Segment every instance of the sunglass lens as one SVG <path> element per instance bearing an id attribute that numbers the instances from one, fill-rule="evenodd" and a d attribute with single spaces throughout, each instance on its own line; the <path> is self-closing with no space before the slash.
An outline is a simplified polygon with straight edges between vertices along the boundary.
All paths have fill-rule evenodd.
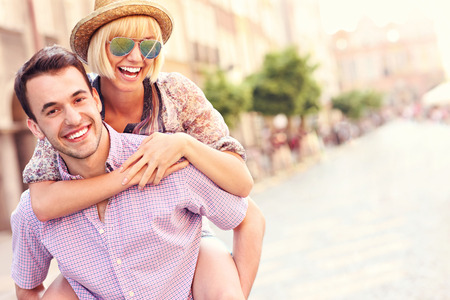
<path id="1" fill-rule="evenodd" d="M 145 40 L 140 43 L 140 49 L 142 54 L 145 58 L 150 59 L 154 58 L 158 56 L 161 50 L 162 45 L 159 41 L 151 40 Z"/>
<path id="2" fill-rule="evenodd" d="M 122 56 L 126 55 L 131 52 L 135 44 L 135 43 L 132 39 L 120 37 L 113 38 L 110 44 L 110 50 L 113 55 L 118 56 Z"/>

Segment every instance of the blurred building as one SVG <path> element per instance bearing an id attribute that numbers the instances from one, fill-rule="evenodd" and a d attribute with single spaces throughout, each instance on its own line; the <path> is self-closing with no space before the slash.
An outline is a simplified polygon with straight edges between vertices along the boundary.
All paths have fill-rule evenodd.
<path id="1" fill-rule="evenodd" d="M 300 1 L 294 0 L 282 0 L 285 19 L 285 23 L 287 35 L 287 43 L 297 45 L 300 55 L 311 55 L 311 62 L 319 66 L 315 72 L 315 78 L 321 87 L 321 97 L 322 109 L 318 116 L 318 119 L 312 120 L 315 124 L 309 124 L 315 127 L 319 123 L 323 126 L 327 126 L 332 123 L 331 110 L 331 98 L 337 95 L 340 91 L 338 81 L 338 74 L 336 62 L 333 55 L 332 42 L 332 36 L 325 33 L 321 20 L 321 15 L 318 0 L 304 0 Z M 291 124 L 292 126 L 297 127 L 300 121 L 299 118 L 295 118 Z M 295 131 L 296 128 L 291 129 Z"/>
<path id="2" fill-rule="evenodd" d="M 341 91 L 348 91 L 354 89 L 375 89 L 385 93 L 390 104 L 397 105 L 407 104 L 418 100 L 427 90 L 443 81 L 445 75 L 439 50 L 437 37 L 433 22 L 427 19 L 413 20 L 403 24 L 396 24 L 392 23 L 382 27 L 376 26 L 369 18 L 361 20 L 354 32 L 339 31 L 333 35 L 333 46 L 335 58 L 338 65 L 339 83 Z"/>
<path id="3" fill-rule="evenodd" d="M 285 15 L 285 23 L 287 35 L 287 43 L 297 45 L 301 55 L 311 54 L 313 62 L 319 66 L 316 72 L 316 80 L 322 85 L 322 102 L 325 106 L 329 102 L 331 97 L 335 96 L 339 92 L 339 88 L 337 78 L 337 72 L 336 61 L 334 60 L 332 47 L 329 46 L 332 44 L 332 37 L 325 33 L 321 21 L 319 5 L 319 1 L 315 0 L 305 0 L 301 1 L 291 0 L 283 0 Z"/>

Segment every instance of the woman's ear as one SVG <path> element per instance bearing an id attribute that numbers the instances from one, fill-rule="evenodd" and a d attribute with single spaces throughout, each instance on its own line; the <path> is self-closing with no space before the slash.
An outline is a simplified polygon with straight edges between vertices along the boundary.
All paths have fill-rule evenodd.
<path id="1" fill-rule="evenodd" d="M 27 125 L 29 129 L 37 138 L 41 140 L 45 138 L 45 136 L 43 132 L 41 130 L 39 126 L 35 121 L 30 118 L 28 118 L 27 123 Z"/>

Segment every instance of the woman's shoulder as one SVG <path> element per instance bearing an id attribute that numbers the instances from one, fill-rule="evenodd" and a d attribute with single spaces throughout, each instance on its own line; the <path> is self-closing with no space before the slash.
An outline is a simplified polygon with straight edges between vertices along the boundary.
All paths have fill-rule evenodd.
<path id="1" fill-rule="evenodd" d="M 170 87 L 177 86 L 182 86 L 187 84 L 189 85 L 193 84 L 193 82 L 185 76 L 183 74 L 176 72 L 160 72 L 160 73 L 157 80 L 157 84 L 161 86 L 166 86 Z"/>
<path id="2" fill-rule="evenodd" d="M 191 80 L 187 77 L 177 72 L 173 72 L 167 73 L 161 72 L 158 77 L 157 84 L 160 89 L 165 91 L 169 95 L 176 97 L 182 95 L 186 98 L 202 96 L 203 94 L 200 88 Z"/>

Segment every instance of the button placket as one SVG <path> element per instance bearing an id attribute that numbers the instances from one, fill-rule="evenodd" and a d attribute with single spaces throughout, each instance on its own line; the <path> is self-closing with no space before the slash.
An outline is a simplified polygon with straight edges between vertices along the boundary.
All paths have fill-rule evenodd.
<path id="1" fill-rule="evenodd" d="M 108 234 L 101 235 L 106 238 L 106 242 L 108 246 L 108 250 L 110 259 L 115 273 L 121 288 L 124 293 L 125 298 L 135 298 L 135 293 L 131 289 L 130 282 L 127 282 L 127 266 L 126 262 L 122 256 L 124 252 L 120 251 L 121 247 L 117 247 L 121 238 L 117 236 L 117 230 L 113 225 L 112 221 L 115 217 L 115 208 L 114 197 L 111 197 L 105 215 L 105 220 L 104 227 Z"/>

